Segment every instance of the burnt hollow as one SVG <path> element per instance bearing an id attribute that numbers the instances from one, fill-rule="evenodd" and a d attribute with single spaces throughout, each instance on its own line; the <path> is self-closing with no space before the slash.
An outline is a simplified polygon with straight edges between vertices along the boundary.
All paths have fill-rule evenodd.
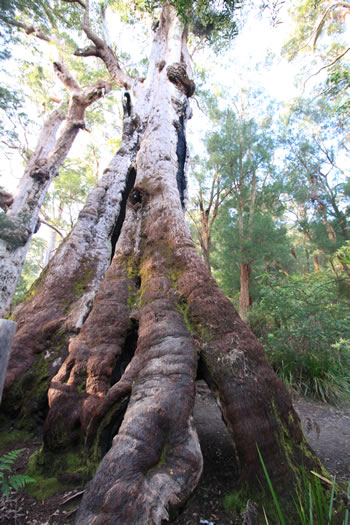
<path id="1" fill-rule="evenodd" d="M 117 360 L 111 375 L 110 386 L 111 386 L 119 381 L 124 373 L 126 368 L 133 358 L 137 346 L 138 336 L 138 322 L 135 320 L 131 320 L 131 324 L 126 336 L 122 349 L 121 355 Z M 128 398 L 124 398 L 118 406 L 116 406 L 108 424 L 103 428 L 100 434 L 98 443 L 102 457 L 106 454 L 111 447 L 113 438 L 118 432 L 126 411 L 128 403 Z"/>
<path id="2" fill-rule="evenodd" d="M 181 204 L 184 209 L 185 205 L 185 193 L 187 185 L 185 174 L 185 166 L 187 151 L 187 147 L 184 126 L 184 116 L 179 116 L 179 124 L 176 129 L 177 129 L 177 135 L 178 137 L 176 151 L 178 163 L 178 168 L 176 177 L 177 181 L 178 190 L 180 195 Z"/>
<path id="3" fill-rule="evenodd" d="M 129 117 L 131 114 L 131 97 L 129 92 L 125 90 L 122 104 L 123 104 L 124 113 L 128 115 Z"/>
<path id="4" fill-rule="evenodd" d="M 121 378 L 124 373 L 126 368 L 131 361 L 134 355 L 137 346 L 138 336 L 138 322 L 134 319 L 131 320 L 131 325 L 128 331 L 123 345 L 121 354 L 114 367 L 111 377 L 111 381 L 110 386 L 111 386 L 118 382 Z"/>
<path id="5" fill-rule="evenodd" d="M 198 362 L 197 368 L 196 381 L 203 380 L 208 373 L 207 369 L 201 356 L 200 355 Z"/>
<path id="6" fill-rule="evenodd" d="M 128 398 L 123 400 L 122 400 L 118 408 L 112 416 L 109 422 L 103 429 L 100 434 L 98 444 L 100 449 L 101 457 L 105 455 L 111 447 L 114 436 L 117 434 L 124 418 L 125 413 L 128 405 Z"/>
<path id="7" fill-rule="evenodd" d="M 122 193 L 122 197 L 119 214 L 112 233 L 111 240 L 112 248 L 111 259 L 113 258 L 117 241 L 119 237 L 125 217 L 126 213 L 127 200 L 131 191 L 134 186 L 136 178 L 136 170 L 133 168 L 131 168 L 127 175 L 125 187 Z"/>

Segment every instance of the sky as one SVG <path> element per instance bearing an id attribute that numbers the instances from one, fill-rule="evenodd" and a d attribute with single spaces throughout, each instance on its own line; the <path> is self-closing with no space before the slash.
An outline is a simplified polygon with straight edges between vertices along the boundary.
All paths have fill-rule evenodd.
<path id="1" fill-rule="evenodd" d="M 238 92 L 240 88 L 249 86 L 263 89 L 266 95 L 282 103 L 286 103 L 294 97 L 302 94 L 302 86 L 295 85 L 295 77 L 300 68 L 300 59 L 288 64 L 287 58 L 279 56 L 283 45 L 292 31 L 292 22 L 285 9 L 280 14 L 280 23 L 273 26 L 266 12 L 262 17 L 255 13 L 249 15 L 248 22 L 242 29 L 228 51 L 218 56 L 205 50 L 195 55 L 194 60 L 209 70 L 208 78 L 216 92 L 224 91 L 231 96 Z M 23 171 L 23 164 L 15 155 L 9 160 L 1 157 L 0 172 L 0 184 L 13 193 Z M 194 117 L 190 122 L 188 127 L 192 148 L 198 151 L 202 148 L 199 139 L 210 124 L 194 100 L 192 104 Z M 126 49 L 130 49 L 130 35 L 128 31 L 125 37 L 115 18 L 110 20 L 108 33 L 118 33 L 116 40 L 122 44 Z M 77 157 L 81 148 L 88 137 L 83 133 L 79 134 L 77 141 L 71 151 L 71 155 Z M 143 57 L 147 47 L 144 40 L 136 34 L 136 27 L 132 27 L 133 35 L 133 43 L 138 37 L 138 45 L 133 45 L 133 49 L 142 49 Z M 48 46 L 48 54 L 54 56 L 54 46 Z M 11 74 L 11 68 L 17 67 L 14 62 L 9 64 L 7 72 Z M 112 155 L 108 155 L 102 164 L 107 164 Z M 32 148 L 35 143 L 35 136 L 31 136 Z M 140 57 L 135 56 L 135 62 Z"/>
<path id="2" fill-rule="evenodd" d="M 293 80 L 296 68 L 295 64 L 288 64 L 286 59 L 279 59 L 272 68 L 264 65 L 268 51 L 278 56 L 282 44 L 286 37 L 286 22 L 273 28 L 266 17 L 250 16 L 248 25 L 244 27 L 232 45 L 230 51 L 219 57 L 212 54 L 208 61 L 208 52 L 203 52 L 196 55 L 194 60 L 212 69 L 210 76 L 213 80 L 213 85 L 230 90 L 236 90 L 240 83 L 256 83 L 257 73 L 258 72 L 258 80 L 264 90 L 273 98 L 281 100 L 291 97 L 297 93 Z M 0 185 L 13 192 L 20 179 L 23 168 L 22 161 L 14 154 L 9 160 L 1 157 L 0 174 Z M 109 23 L 107 34 L 117 33 L 116 41 L 120 42 L 122 47 L 130 50 L 130 35 L 129 31 L 124 34 L 116 18 L 112 18 Z M 200 135 L 199 128 L 203 129 L 204 119 L 203 114 L 197 112 L 196 103 L 193 103 L 194 117 L 190 125 L 191 136 Z M 141 35 L 137 35 L 136 27 L 128 28 L 133 31 L 133 39 L 137 38 L 137 45 L 133 45 L 134 50 L 141 50 L 142 55 L 134 55 L 135 62 L 147 53 L 147 44 Z M 84 138 L 81 133 L 72 150 L 72 155 L 77 157 L 84 142 Z M 13 72 L 13 79 L 16 66 L 16 51 L 13 62 L 8 63 L 6 74 Z M 53 61 L 56 56 L 54 46 L 47 46 L 48 57 Z M 260 63 L 258 71 L 254 67 L 247 70 L 247 64 L 255 64 Z M 33 148 L 35 143 L 35 135 L 28 137 Z"/>

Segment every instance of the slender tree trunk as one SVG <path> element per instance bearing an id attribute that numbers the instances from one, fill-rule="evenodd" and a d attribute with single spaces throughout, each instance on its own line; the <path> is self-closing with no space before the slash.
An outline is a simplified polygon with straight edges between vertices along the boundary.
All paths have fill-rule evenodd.
<path id="1" fill-rule="evenodd" d="M 57 171 L 52 169 L 50 174 L 46 165 L 46 161 L 56 143 L 56 134 L 64 119 L 63 110 L 59 108 L 52 112 L 45 123 L 39 138 L 36 150 L 31 159 L 19 184 L 19 192 L 7 213 L 2 219 L 2 225 L 0 237 L 0 280 L 2 284 L 0 292 L 0 316 L 5 313 L 12 299 L 22 269 L 32 236 L 38 222 L 38 213 L 50 184 Z M 71 140 L 74 141 L 75 133 Z"/>
<path id="2" fill-rule="evenodd" d="M 67 114 L 65 117 L 60 109 L 53 111 L 45 123 L 38 142 L 35 152 L 30 160 L 19 185 L 19 191 L 6 215 L 2 219 L 2 226 L 0 234 L 0 281 L 2 285 L 0 289 L 0 316 L 4 315 L 9 307 L 22 269 L 32 236 L 38 223 L 38 215 L 48 189 L 54 177 L 58 175 L 59 169 L 68 154 L 73 143 L 80 129 L 85 128 L 84 117 L 86 108 L 101 97 L 104 92 L 110 88 L 106 82 L 98 82 L 94 86 L 82 90 L 75 80 L 61 63 L 56 62 L 54 65 L 56 73 L 65 85 L 72 92 Z M 66 121 L 58 138 L 56 138 L 56 134 L 63 121 Z"/>
<path id="3" fill-rule="evenodd" d="M 54 254 L 56 246 L 57 234 L 57 232 L 52 229 L 50 231 L 47 246 L 45 252 L 44 261 L 43 266 L 46 267 L 52 258 Z"/>
<path id="4" fill-rule="evenodd" d="M 43 266 L 46 267 L 54 255 L 56 247 L 57 237 L 57 230 L 53 228 L 51 228 L 49 234 L 49 236 L 47 245 L 45 253 Z M 63 206 L 61 202 L 59 204 L 57 217 L 55 217 L 55 220 L 59 220 L 62 218 L 63 210 Z M 54 214 L 54 210 L 52 210 L 53 212 Z"/>
<path id="5" fill-rule="evenodd" d="M 320 269 L 319 268 L 318 257 L 315 253 L 313 256 L 313 260 L 314 268 L 316 273 L 319 273 Z"/>
<path id="6" fill-rule="evenodd" d="M 0 404 L 5 380 L 8 361 L 11 348 L 12 341 L 16 330 L 16 323 L 8 320 L 0 319 Z"/>
<path id="7" fill-rule="evenodd" d="M 202 231 L 201 246 L 203 259 L 210 273 L 211 273 L 210 254 L 211 241 L 210 234 L 207 228 L 207 226 L 204 230 L 202 225 Z"/>
<path id="8" fill-rule="evenodd" d="M 251 271 L 250 264 L 244 263 L 240 263 L 240 290 L 239 309 L 239 313 L 242 319 L 246 321 L 250 308 L 251 303 L 249 289 L 249 283 L 250 275 Z"/>
<path id="9" fill-rule="evenodd" d="M 21 308 L 22 333 L 17 336 L 16 353 L 11 370 L 12 392 L 19 385 L 13 383 L 20 366 L 19 382 L 33 370 L 36 356 L 59 336 L 58 327 L 71 333 L 70 341 L 60 341 L 60 362 L 46 369 L 46 381 L 53 375 L 48 394 L 49 410 L 44 427 L 44 443 L 38 467 L 50 469 L 58 455 L 64 463 L 69 449 L 89 468 L 99 463 L 99 467 L 84 496 L 76 523 L 80 525 L 128 525 L 160 524 L 169 517 L 169 510 L 183 505 L 197 484 L 202 470 L 202 457 L 193 421 L 194 387 L 198 367 L 215 395 L 235 446 L 241 479 L 254 488 L 258 476 L 263 479 L 257 451 L 258 445 L 274 483 L 288 495 L 298 481 L 297 467 L 301 464 L 316 469 L 319 465 L 306 443 L 288 392 L 266 361 L 261 345 L 224 296 L 196 251 L 184 215 L 186 148 L 185 126 L 190 114 L 188 98 L 193 94 L 185 37 L 172 7 L 167 6 L 163 10 L 153 47 L 148 77 L 138 88 L 134 113 L 127 96 L 123 143 L 106 178 L 90 197 L 72 233 L 51 262 L 29 309 Z M 90 273 L 77 299 L 69 291 L 75 284 L 87 252 L 89 256 L 85 263 Z M 20 350 L 33 334 L 33 320 L 36 332 L 30 355 L 24 368 Z M 126 181 L 132 172 L 137 176 L 130 192 Z M 117 242 L 110 265 L 110 238 Z M 63 297 L 69 302 L 69 313 L 61 304 Z M 39 339 L 44 327 L 45 339 Z"/>

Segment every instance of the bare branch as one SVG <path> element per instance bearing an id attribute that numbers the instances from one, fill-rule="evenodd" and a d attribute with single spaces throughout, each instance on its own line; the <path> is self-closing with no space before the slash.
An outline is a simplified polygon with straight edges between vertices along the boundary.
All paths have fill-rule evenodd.
<path id="1" fill-rule="evenodd" d="M 51 224 L 46 221 L 40 217 L 39 218 L 40 222 L 43 224 L 44 224 L 55 231 L 56 232 L 62 237 L 63 240 L 64 236 L 58 228 Z"/>
<path id="2" fill-rule="evenodd" d="M 82 24 L 82 28 L 88 38 L 94 45 L 83 49 L 79 49 L 74 53 L 78 56 L 97 56 L 103 60 L 107 69 L 113 80 L 121 87 L 128 89 L 130 89 L 133 83 L 133 79 L 122 70 L 118 60 L 114 52 L 106 43 L 106 42 L 93 31 L 90 25 L 89 14 L 89 0 L 87 0 L 84 13 L 81 24 Z"/>
<path id="3" fill-rule="evenodd" d="M 219 202 L 219 206 L 221 205 L 228 196 L 229 195 L 233 192 L 233 188 L 230 187 L 229 189 L 228 187 L 222 196 Z"/>
<path id="4" fill-rule="evenodd" d="M 78 83 L 74 78 L 72 75 L 62 62 L 57 61 L 53 63 L 54 70 L 59 79 L 70 92 L 75 91 L 81 92 L 81 89 Z"/>
<path id="5" fill-rule="evenodd" d="M 36 29 L 33 25 L 27 25 L 17 20 L 8 18 L 6 17 L 2 17 L 3 20 L 10 25 L 24 30 L 24 32 L 28 35 L 34 35 L 36 38 L 49 42 L 51 41 L 50 37 L 41 30 L 40 29 Z"/>
<path id="6" fill-rule="evenodd" d="M 335 2 L 329 6 L 324 12 L 319 23 L 318 24 L 314 32 L 315 34 L 313 42 L 313 50 L 315 50 L 317 40 L 323 27 L 326 18 L 331 10 L 336 7 L 345 7 L 346 9 L 350 9 L 350 3 L 346 2 Z"/>
<path id="7" fill-rule="evenodd" d="M 85 10 L 86 8 L 86 7 L 85 3 L 81 0 L 60 0 L 67 3 L 77 3 L 82 6 Z"/>
<path id="8" fill-rule="evenodd" d="M 194 217 L 190 211 L 188 210 L 187 212 L 189 216 L 192 221 L 194 226 L 199 240 L 202 247 L 202 236 L 200 230 Z"/>
<path id="9" fill-rule="evenodd" d="M 303 85 L 303 91 L 305 90 L 306 84 L 311 78 L 319 74 L 322 70 L 330 68 L 332 66 L 342 58 L 350 51 L 350 47 L 344 51 L 344 52 L 339 55 L 330 63 L 323 66 L 316 72 L 310 76 L 306 79 Z"/>

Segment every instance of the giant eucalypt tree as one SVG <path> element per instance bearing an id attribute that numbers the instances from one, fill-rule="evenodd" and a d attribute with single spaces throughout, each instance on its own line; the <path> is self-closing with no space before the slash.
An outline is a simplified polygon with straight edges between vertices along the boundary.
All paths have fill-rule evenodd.
<path id="1" fill-rule="evenodd" d="M 131 78 L 122 68 L 115 52 L 96 31 L 91 20 L 89 1 L 76 0 L 82 11 L 82 27 L 89 45 L 74 52 L 81 57 L 97 57 L 103 61 L 113 82 L 122 87 L 124 114 L 122 143 L 96 188 L 91 192 L 74 228 L 16 313 L 18 328 L 10 361 L 2 410 L 24 427 L 43 425 L 43 445 L 37 458 L 37 470 L 47 475 L 68 472 L 73 469 L 83 477 L 91 478 L 76 519 L 76 524 L 158 524 L 168 520 L 172 510 L 181 508 L 194 490 L 201 476 L 203 462 L 193 416 L 196 377 L 204 378 L 216 398 L 235 447 L 240 482 L 254 498 L 259 493 L 263 476 L 257 449 L 258 445 L 272 480 L 290 500 L 300 484 L 300 467 L 319 469 L 320 465 L 305 441 L 288 392 L 266 361 L 262 347 L 219 288 L 194 246 L 185 217 L 188 153 L 186 142 L 186 122 L 191 116 L 190 100 L 195 91 L 187 42 L 191 30 L 216 40 L 221 26 L 228 37 L 234 33 L 232 18 L 235 4 L 232 0 L 220 3 L 216 9 L 211 2 L 148 2 L 144 5 L 157 19 L 153 26 L 153 41 L 146 78 Z"/>

